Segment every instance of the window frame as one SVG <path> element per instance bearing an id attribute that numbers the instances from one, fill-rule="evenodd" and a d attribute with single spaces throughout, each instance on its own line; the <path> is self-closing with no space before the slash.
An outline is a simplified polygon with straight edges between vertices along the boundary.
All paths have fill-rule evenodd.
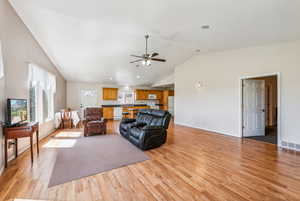
<path id="1" fill-rule="evenodd" d="M 54 120 L 55 114 L 54 107 L 55 99 L 54 101 L 56 90 L 56 79 L 54 75 L 39 67 L 33 64 L 29 64 L 29 99 L 30 103 L 29 107 L 30 111 L 30 121 L 35 121 L 41 123 L 45 123 Z M 31 92 L 34 87 L 34 104 L 33 102 Z M 34 113 L 34 116 L 31 114 Z"/>

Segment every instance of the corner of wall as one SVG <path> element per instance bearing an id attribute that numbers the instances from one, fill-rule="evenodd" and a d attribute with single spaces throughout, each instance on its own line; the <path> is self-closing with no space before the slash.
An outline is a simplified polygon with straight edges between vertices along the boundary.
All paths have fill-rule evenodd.
<path id="1" fill-rule="evenodd" d="M 0 168 L 0 177 L 4 171 L 4 164 L 2 164 Z"/>

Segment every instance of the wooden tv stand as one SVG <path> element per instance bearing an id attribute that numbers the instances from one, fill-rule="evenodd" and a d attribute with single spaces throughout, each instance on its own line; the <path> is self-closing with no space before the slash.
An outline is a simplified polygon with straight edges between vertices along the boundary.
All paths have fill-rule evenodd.
<path id="1" fill-rule="evenodd" d="M 18 154 L 18 138 L 20 138 L 29 137 L 30 139 L 31 160 L 32 164 L 33 162 L 33 134 L 36 133 L 37 147 L 37 154 L 39 154 L 39 123 L 37 122 L 29 122 L 31 123 L 26 123 L 19 126 L 9 127 L 5 126 L 3 129 L 3 131 L 5 139 L 5 168 L 7 167 L 8 157 L 8 140 L 13 139 L 15 140 L 14 145 L 15 143 L 15 158 L 17 158 Z"/>

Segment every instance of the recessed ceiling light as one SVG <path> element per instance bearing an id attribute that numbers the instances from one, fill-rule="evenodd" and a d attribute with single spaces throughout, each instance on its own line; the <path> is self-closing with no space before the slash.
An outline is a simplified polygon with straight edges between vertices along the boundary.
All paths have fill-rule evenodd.
<path id="1" fill-rule="evenodd" d="M 136 78 L 139 79 L 141 78 L 140 75 L 137 75 Z"/>
<path id="2" fill-rule="evenodd" d="M 202 25 L 201 28 L 204 29 L 209 29 L 211 27 L 208 25 Z"/>

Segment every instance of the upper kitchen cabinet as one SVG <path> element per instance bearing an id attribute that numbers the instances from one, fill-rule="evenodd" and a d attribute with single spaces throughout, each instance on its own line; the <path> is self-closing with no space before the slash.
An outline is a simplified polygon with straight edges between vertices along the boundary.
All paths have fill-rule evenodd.
<path id="1" fill-rule="evenodd" d="M 174 96 L 174 90 L 169 90 L 169 96 Z"/>
<path id="2" fill-rule="evenodd" d="M 140 89 L 136 89 L 135 94 L 136 92 L 136 100 L 148 100 L 149 90 Z"/>
<path id="3" fill-rule="evenodd" d="M 103 100 L 117 100 L 118 98 L 118 88 L 103 88 Z"/>
<path id="4" fill-rule="evenodd" d="M 155 95 L 155 96 L 154 100 L 155 99 L 161 100 L 163 95 L 163 92 L 160 90 L 148 90 L 140 89 L 136 89 L 136 100 L 147 100 L 152 99 L 154 98 L 149 98 L 149 95 Z"/>
<path id="5" fill-rule="evenodd" d="M 163 95 L 163 92 L 159 90 L 155 90 L 155 94 L 157 99 L 161 100 Z"/>

